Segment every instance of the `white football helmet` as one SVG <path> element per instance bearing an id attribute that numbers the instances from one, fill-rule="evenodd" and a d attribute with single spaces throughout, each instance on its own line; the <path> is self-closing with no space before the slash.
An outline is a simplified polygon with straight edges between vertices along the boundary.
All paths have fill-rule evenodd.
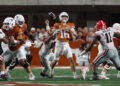
<path id="1" fill-rule="evenodd" d="M 112 27 L 115 29 L 116 29 L 120 28 L 120 24 L 118 23 L 114 23 Z"/>
<path id="2" fill-rule="evenodd" d="M 18 14 L 16 16 L 15 14 L 14 20 L 15 18 L 15 23 L 21 28 L 22 28 L 25 22 L 25 20 L 23 16 L 24 15 Z"/>
<path id="3" fill-rule="evenodd" d="M 69 19 L 69 16 L 67 12 L 61 12 L 59 16 L 59 20 L 62 22 L 65 22 L 66 23 Z M 68 19 L 67 20 L 63 20 L 62 17 L 64 16 L 68 17 Z"/>
<path id="4" fill-rule="evenodd" d="M 15 27 L 15 22 L 14 18 L 10 17 L 8 17 L 4 19 L 3 24 L 3 29 L 8 30 L 13 29 L 14 25 Z"/>

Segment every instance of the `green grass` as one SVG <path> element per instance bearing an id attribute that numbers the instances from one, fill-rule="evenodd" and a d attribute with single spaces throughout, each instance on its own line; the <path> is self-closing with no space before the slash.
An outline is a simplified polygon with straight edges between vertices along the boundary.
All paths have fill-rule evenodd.
<path id="1" fill-rule="evenodd" d="M 120 86 L 120 79 L 118 79 L 116 78 L 117 72 L 115 69 L 113 69 L 109 71 L 108 72 L 107 74 L 110 78 L 110 80 L 104 80 L 90 81 L 86 79 L 87 80 L 82 80 L 78 69 L 77 70 L 77 74 L 78 74 L 80 78 L 78 80 L 74 80 L 72 76 L 73 75 L 71 70 L 69 69 L 55 69 L 55 77 L 51 79 L 46 79 L 41 77 L 40 74 L 41 69 L 32 69 L 32 70 L 36 77 L 36 80 L 32 81 L 29 81 L 28 78 L 28 74 L 22 69 L 15 69 L 10 72 L 12 77 L 14 78 L 6 82 L 24 82 L 29 83 L 33 83 L 37 84 L 35 83 L 41 84 L 39 83 L 52 84 L 90 84 L 94 85 L 107 86 Z M 91 77 L 92 76 L 92 72 L 90 71 L 87 76 L 87 78 Z M 100 72 L 102 70 L 99 70 L 99 74 Z"/>

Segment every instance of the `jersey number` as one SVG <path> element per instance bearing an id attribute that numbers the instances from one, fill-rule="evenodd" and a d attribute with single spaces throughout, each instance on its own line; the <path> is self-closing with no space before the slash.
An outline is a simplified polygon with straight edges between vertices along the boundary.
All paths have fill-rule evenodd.
<path id="1" fill-rule="evenodd" d="M 106 39 L 107 39 L 107 43 L 113 42 L 112 41 L 112 37 L 111 39 L 110 31 L 109 33 L 105 33 Z"/>
<path id="2" fill-rule="evenodd" d="M 59 38 L 69 38 L 69 33 L 66 33 L 66 31 L 61 31 L 61 37 Z"/>

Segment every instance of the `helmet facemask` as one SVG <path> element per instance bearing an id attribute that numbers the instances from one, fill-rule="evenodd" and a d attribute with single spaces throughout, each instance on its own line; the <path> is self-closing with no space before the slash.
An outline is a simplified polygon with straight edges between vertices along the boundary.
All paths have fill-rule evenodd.
<path id="1" fill-rule="evenodd" d="M 13 28 L 15 25 L 15 20 L 11 17 L 9 17 L 5 19 L 3 23 L 3 29 L 8 30 L 14 29 Z"/>
<path id="2" fill-rule="evenodd" d="M 68 19 L 68 16 L 64 16 L 64 14 L 61 18 L 61 22 L 63 23 L 67 23 Z"/>
<path id="3" fill-rule="evenodd" d="M 24 23 L 24 21 L 18 21 L 17 25 L 21 28 L 23 27 Z"/>
<path id="4" fill-rule="evenodd" d="M 14 18 L 17 25 L 21 28 L 22 28 L 25 22 L 25 20 L 23 16 L 24 15 L 18 14 L 14 17 Z"/>
<path id="5" fill-rule="evenodd" d="M 61 12 L 59 16 L 59 20 L 63 23 L 67 23 L 69 19 L 69 16 L 67 12 Z"/>

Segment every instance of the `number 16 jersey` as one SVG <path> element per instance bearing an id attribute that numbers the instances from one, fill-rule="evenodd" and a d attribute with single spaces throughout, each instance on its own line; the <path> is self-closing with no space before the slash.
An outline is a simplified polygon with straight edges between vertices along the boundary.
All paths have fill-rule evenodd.
<path id="1" fill-rule="evenodd" d="M 55 24 L 54 25 L 54 26 L 56 30 L 60 30 L 60 32 L 57 36 L 57 40 L 63 42 L 69 42 L 69 41 L 71 38 L 71 34 L 70 33 L 71 29 L 74 29 L 75 25 L 72 23 L 68 23 L 64 25 L 61 23 L 57 23 Z"/>

